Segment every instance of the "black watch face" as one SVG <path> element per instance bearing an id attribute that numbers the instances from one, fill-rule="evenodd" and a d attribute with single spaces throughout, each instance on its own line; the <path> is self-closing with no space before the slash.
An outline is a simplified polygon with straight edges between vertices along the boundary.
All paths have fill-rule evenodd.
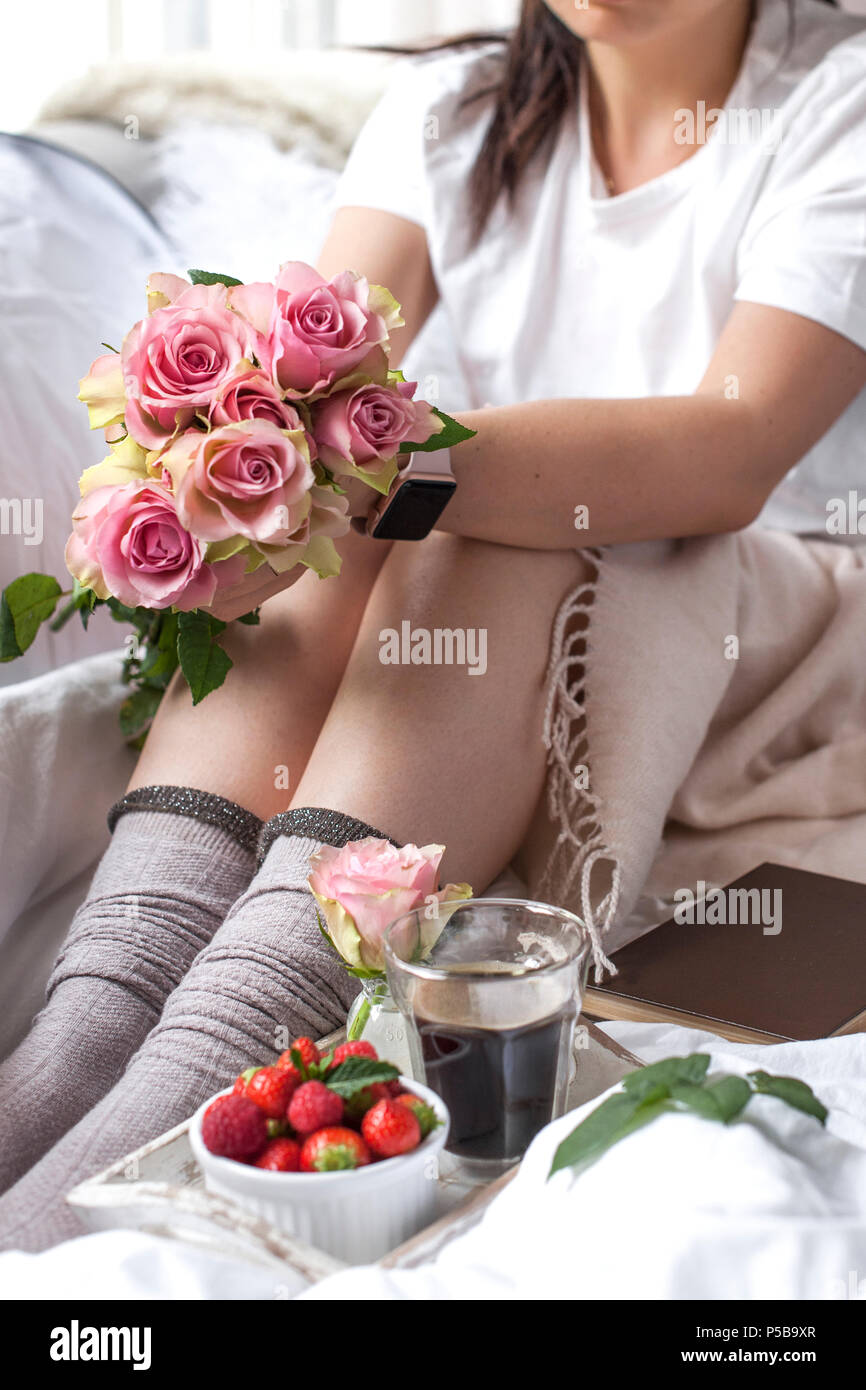
<path id="1" fill-rule="evenodd" d="M 430 532 L 456 489 L 456 481 L 452 479 L 414 479 L 409 477 L 397 491 L 386 513 L 379 521 L 373 533 L 377 539 L 416 540 L 425 538 Z"/>

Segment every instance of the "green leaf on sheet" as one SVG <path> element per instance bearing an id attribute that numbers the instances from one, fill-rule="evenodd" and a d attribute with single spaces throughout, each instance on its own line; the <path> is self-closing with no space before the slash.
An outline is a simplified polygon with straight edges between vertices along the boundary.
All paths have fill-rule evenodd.
<path id="1" fill-rule="evenodd" d="M 782 1076 L 774 1076 L 760 1070 L 748 1074 L 756 1093 L 772 1096 L 781 1100 L 790 1106 L 817 1119 L 821 1125 L 825 1125 L 829 1112 L 807 1084 L 797 1078 Z"/>
<path id="2" fill-rule="evenodd" d="M 710 1055 L 697 1053 L 684 1057 L 668 1058 L 627 1074 L 622 1080 L 622 1090 L 613 1093 L 585 1118 L 557 1147 L 548 1177 L 565 1167 L 578 1167 L 598 1158 L 615 1143 L 662 1114 L 689 1111 L 706 1120 L 729 1124 L 741 1114 L 754 1093 L 773 1095 L 825 1124 L 828 1111 L 806 1084 L 795 1078 L 773 1076 L 763 1071 L 750 1072 L 747 1079 L 731 1074 L 707 1080 Z"/>

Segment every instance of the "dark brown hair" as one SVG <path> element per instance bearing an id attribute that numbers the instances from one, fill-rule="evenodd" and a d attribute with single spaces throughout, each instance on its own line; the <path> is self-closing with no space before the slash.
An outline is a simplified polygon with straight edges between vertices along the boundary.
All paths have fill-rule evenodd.
<path id="1" fill-rule="evenodd" d="M 565 114 L 576 103 L 582 43 L 542 0 L 524 0 L 518 24 L 504 48 L 502 74 L 498 85 L 467 94 L 467 104 L 495 93 L 492 115 L 470 177 L 470 212 L 473 234 L 478 239 L 501 195 L 512 205 L 525 172 L 539 153 L 554 140 Z"/>
<path id="2" fill-rule="evenodd" d="M 467 93 L 463 99 L 464 106 L 493 95 L 494 101 L 490 120 L 470 177 L 469 192 L 471 231 L 477 241 L 502 195 L 512 206 L 524 175 L 537 156 L 553 144 L 566 112 L 576 104 L 582 42 L 542 0 L 523 0 L 518 23 L 512 33 L 474 33 L 423 48 L 427 52 L 484 43 L 499 43 L 502 47 L 502 72 L 496 82 Z M 789 42 L 793 40 L 793 6 L 790 0 Z M 393 48 L 395 52 L 420 51 Z M 834 6 L 837 0 L 824 0 Z"/>

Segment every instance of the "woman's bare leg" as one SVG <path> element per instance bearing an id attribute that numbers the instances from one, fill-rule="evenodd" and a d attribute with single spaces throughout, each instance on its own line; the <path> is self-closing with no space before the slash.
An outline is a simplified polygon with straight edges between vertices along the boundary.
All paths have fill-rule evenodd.
<path id="1" fill-rule="evenodd" d="M 358 817 L 399 841 L 446 843 L 445 876 L 482 890 L 507 863 L 524 839 L 543 786 L 546 765 L 542 736 L 546 674 L 552 625 L 562 598 L 588 575 L 588 564 L 579 553 L 520 550 L 436 533 L 420 544 L 394 546 L 371 593 L 348 667 L 291 803 L 296 806 L 330 806 Z M 383 664 L 381 657 L 388 630 L 399 632 L 407 621 L 413 631 L 447 629 L 467 640 L 476 633 L 475 655 L 486 652 L 486 668 L 443 664 Z"/>
<path id="2" fill-rule="evenodd" d="M 177 679 L 166 693 L 128 788 L 158 784 L 187 786 L 222 795 L 265 819 L 288 806 L 291 789 L 297 784 L 340 683 L 372 586 L 390 547 L 350 532 L 339 544 L 345 567 L 338 578 L 321 581 L 312 573 L 262 606 L 260 626 L 232 625 L 225 634 L 224 646 L 235 664 L 223 686 L 194 708 L 186 686 Z"/>

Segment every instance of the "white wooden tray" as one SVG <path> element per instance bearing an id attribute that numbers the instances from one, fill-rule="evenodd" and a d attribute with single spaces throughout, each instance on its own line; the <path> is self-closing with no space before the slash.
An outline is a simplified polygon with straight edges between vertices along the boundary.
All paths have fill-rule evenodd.
<path id="1" fill-rule="evenodd" d="M 341 1261 L 282 1232 L 229 1199 L 208 1192 L 190 1147 L 186 1121 L 72 1189 L 66 1199 L 92 1229 L 133 1228 L 181 1241 L 218 1255 L 271 1269 L 289 1296 L 343 1268 Z M 472 1186 L 446 1154 L 438 1181 L 438 1219 L 381 1259 L 384 1266 L 409 1268 L 433 1257 L 447 1243 L 479 1221 L 489 1203 L 515 1175 L 517 1166 L 490 1184 Z M 583 1017 L 577 1035 L 575 1076 L 569 1091 L 569 1109 L 590 1099 L 616 1083 L 628 1071 L 642 1065 L 641 1061 Z M 343 1031 L 325 1038 L 321 1044 L 327 1051 L 344 1039 Z"/>

